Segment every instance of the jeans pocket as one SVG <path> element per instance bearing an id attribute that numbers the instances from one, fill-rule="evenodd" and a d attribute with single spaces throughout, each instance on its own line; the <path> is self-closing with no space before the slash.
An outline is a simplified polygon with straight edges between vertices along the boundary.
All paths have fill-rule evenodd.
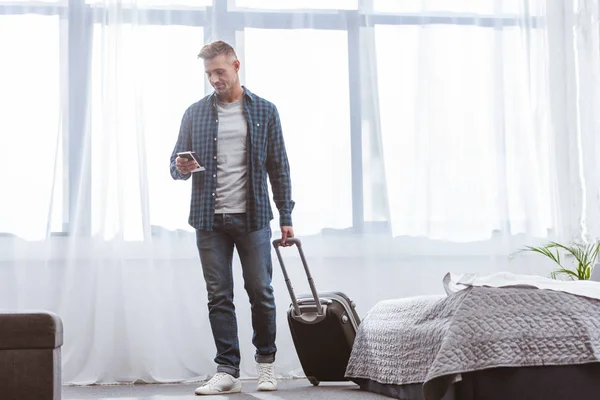
<path id="1" fill-rule="evenodd" d="M 249 236 L 249 240 L 253 243 L 257 245 L 266 242 L 270 242 L 270 240 L 272 236 L 272 232 L 270 227 L 271 226 L 267 224 L 267 226 L 256 231 L 250 232 L 248 236 Z"/>

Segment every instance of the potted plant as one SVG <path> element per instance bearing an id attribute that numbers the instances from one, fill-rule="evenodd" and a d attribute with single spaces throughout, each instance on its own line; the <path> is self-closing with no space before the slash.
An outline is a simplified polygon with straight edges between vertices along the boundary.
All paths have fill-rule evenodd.
<path id="1" fill-rule="evenodd" d="M 527 252 L 534 252 L 545 256 L 549 258 L 558 265 L 558 268 L 551 273 L 551 279 L 557 279 L 557 276 L 564 276 L 568 277 L 572 280 L 588 280 L 594 267 L 598 260 L 600 249 L 600 241 L 592 244 L 587 244 L 573 243 L 566 245 L 551 241 L 541 246 L 527 246 L 516 253 Z M 574 258 L 575 268 L 563 265 L 564 258 Z M 561 251 L 565 255 L 561 258 Z"/>

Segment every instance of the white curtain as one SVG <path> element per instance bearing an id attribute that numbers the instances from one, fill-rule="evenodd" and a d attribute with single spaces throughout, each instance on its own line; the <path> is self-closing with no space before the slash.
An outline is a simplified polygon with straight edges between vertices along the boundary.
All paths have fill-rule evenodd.
<path id="1" fill-rule="evenodd" d="M 600 11 L 597 1 L 395 0 L 278 1 L 256 0 L 47 1 L 0 2 L 0 188 L 0 310 L 46 309 L 58 313 L 64 320 L 63 374 L 65 383 L 170 382 L 200 379 L 214 372 L 214 346 L 207 316 L 206 294 L 192 229 L 187 224 L 191 184 L 170 179 L 168 162 L 185 108 L 209 92 L 197 54 L 204 42 L 222 38 L 234 43 L 242 63 L 242 82 L 256 93 L 274 102 L 280 111 L 292 172 L 295 232 L 303 241 L 319 290 L 345 290 L 357 303 L 361 316 L 378 300 L 444 292 L 440 280 L 446 272 L 485 274 L 502 270 L 546 275 L 551 265 L 536 257 L 509 261 L 509 254 L 521 246 L 548 239 L 591 240 L 600 236 L 600 146 L 598 109 L 600 97 Z M 275 268 L 274 280 L 279 318 L 277 372 L 288 377 L 302 374 L 289 333 L 285 312 L 290 302 L 280 272 Z M 234 266 L 243 376 L 254 376 L 249 308 L 237 259 Z M 283 254 L 298 291 L 306 291 L 298 258 L 291 248 Z M 278 234 L 277 217 L 271 227 Z"/>

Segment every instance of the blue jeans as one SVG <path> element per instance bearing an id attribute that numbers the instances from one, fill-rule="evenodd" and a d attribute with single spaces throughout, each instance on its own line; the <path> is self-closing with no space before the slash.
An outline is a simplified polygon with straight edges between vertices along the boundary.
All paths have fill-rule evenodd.
<path id="1" fill-rule="evenodd" d="M 276 312 L 273 289 L 271 285 L 272 273 L 271 250 L 270 246 L 271 230 L 269 226 L 253 232 L 246 232 L 246 214 L 215 214 L 213 231 L 196 231 L 198 248 L 208 295 L 209 318 L 217 351 L 216 362 L 218 372 L 224 372 L 239 378 L 240 355 L 235 307 L 233 301 L 233 284 L 232 265 L 234 245 L 239 255 L 243 272 L 244 286 L 248 294 L 251 306 L 252 324 L 254 333 L 252 341 L 256 349 L 255 360 L 260 363 L 270 363 L 274 361 L 276 350 Z"/>

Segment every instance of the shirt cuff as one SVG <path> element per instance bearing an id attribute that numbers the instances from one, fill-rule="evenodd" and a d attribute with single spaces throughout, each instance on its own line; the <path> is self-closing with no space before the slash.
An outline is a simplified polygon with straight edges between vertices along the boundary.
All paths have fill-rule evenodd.
<path id="1" fill-rule="evenodd" d="M 191 172 L 185 174 L 181 172 L 177 169 L 175 169 L 177 175 L 179 179 L 184 180 L 186 180 L 190 178 L 192 174 Z"/>
<path id="2" fill-rule="evenodd" d="M 292 226 L 292 221 L 291 214 L 281 214 L 280 217 L 280 226 Z"/>

